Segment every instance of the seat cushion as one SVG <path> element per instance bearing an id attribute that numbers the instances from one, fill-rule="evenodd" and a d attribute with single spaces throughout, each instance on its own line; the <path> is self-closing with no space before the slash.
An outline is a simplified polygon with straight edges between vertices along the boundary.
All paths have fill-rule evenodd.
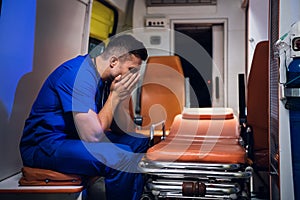
<path id="1" fill-rule="evenodd" d="M 29 186 L 32 185 L 41 186 L 50 185 L 55 186 L 76 185 L 80 185 L 82 184 L 82 180 L 81 176 L 73 174 L 66 174 L 46 169 L 35 168 L 24 166 L 22 169 L 22 176 L 18 183 L 21 185 L 25 185 Z"/>

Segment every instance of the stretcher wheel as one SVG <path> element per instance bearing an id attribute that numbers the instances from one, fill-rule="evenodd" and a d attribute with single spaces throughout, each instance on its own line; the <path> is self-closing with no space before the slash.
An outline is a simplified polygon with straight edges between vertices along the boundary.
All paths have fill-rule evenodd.
<path id="1" fill-rule="evenodd" d="M 183 182 L 182 187 L 182 195 L 185 196 L 201 196 L 201 197 L 205 196 L 206 192 L 206 185 L 204 183 L 200 182 Z"/>
<path id="2" fill-rule="evenodd" d="M 143 194 L 139 200 L 154 200 L 154 199 L 153 195 L 149 194 Z"/>

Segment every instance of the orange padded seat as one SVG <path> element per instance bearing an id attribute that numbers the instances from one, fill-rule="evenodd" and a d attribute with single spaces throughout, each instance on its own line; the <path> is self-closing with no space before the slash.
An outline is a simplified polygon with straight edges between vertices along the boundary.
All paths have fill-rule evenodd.
<path id="1" fill-rule="evenodd" d="M 137 113 L 143 118 L 142 126 L 136 131 L 144 134 L 149 135 L 149 130 L 151 125 L 158 123 L 165 120 L 165 129 L 168 131 L 172 123 L 175 116 L 181 113 L 184 107 L 185 103 L 185 81 L 181 64 L 179 56 L 153 56 L 148 58 L 147 64 L 145 69 L 144 76 L 141 88 L 140 104 L 140 113 Z M 155 135 L 161 135 L 162 131 L 156 131 Z"/>
<path id="2" fill-rule="evenodd" d="M 247 124 L 251 126 L 253 130 L 254 144 L 253 148 L 254 154 L 254 162 L 256 166 L 263 169 L 268 170 L 269 166 L 269 139 L 269 106 L 270 108 L 269 101 L 269 41 L 262 41 L 257 44 L 254 52 L 252 64 L 250 73 L 248 78 L 247 93 Z"/>

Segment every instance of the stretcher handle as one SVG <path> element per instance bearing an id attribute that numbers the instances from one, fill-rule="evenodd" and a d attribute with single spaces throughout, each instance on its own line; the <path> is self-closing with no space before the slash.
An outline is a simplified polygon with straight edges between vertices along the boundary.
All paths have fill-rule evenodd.
<path id="1" fill-rule="evenodd" d="M 155 129 L 156 127 L 161 125 L 162 127 L 162 131 L 163 133 L 161 138 L 163 141 L 166 137 L 165 128 L 165 120 L 164 120 L 162 121 L 161 121 L 157 123 L 151 125 L 150 128 L 150 137 L 149 146 L 153 146 L 154 144 L 154 137 Z"/>

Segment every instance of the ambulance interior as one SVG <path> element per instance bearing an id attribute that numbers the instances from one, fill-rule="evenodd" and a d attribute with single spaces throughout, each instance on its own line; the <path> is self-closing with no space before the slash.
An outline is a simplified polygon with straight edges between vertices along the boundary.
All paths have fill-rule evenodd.
<path id="1" fill-rule="evenodd" d="M 101 180 L 90 188 L 81 185 L 44 188 L 40 186 L 19 186 L 22 166 L 18 146 L 25 120 L 41 85 L 49 73 L 63 61 L 80 54 L 100 54 L 110 37 L 119 34 L 131 34 L 143 42 L 148 50 L 149 56 L 148 60 L 142 64 L 142 78 L 131 99 L 128 112 L 132 119 L 136 131 L 150 137 L 149 149 L 139 164 L 139 168 L 145 175 L 147 180 L 142 199 L 297 199 L 300 177 L 296 152 L 299 138 L 295 136 L 299 126 L 298 117 L 299 88 L 297 71 L 299 52 L 300 22 L 300 3 L 296 0 L 277 1 L 265 0 L 70 0 L 31 0 L 26 2 L 0 1 L 0 35 L 1 49 L 0 60 L 1 64 L 0 115 L 1 138 L 0 143 L 0 199 L 93 199 L 97 196 L 105 196 L 105 189 Z"/>

